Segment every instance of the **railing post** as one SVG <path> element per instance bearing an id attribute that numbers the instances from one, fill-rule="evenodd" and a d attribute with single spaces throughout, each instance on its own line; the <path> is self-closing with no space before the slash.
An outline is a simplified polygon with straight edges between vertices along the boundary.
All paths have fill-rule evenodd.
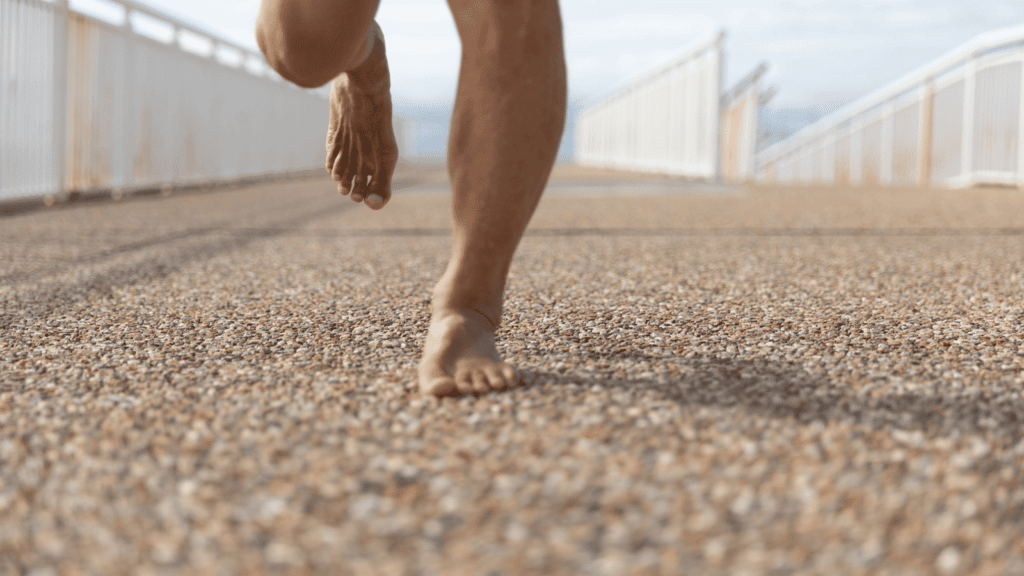
<path id="1" fill-rule="evenodd" d="M 813 158 L 812 153 L 808 148 L 806 143 L 801 143 L 799 157 L 799 177 L 798 182 L 802 185 L 807 185 L 813 181 Z"/>
<path id="2" fill-rule="evenodd" d="M 802 183 L 806 185 L 815 183 L 815 169 L 814 146 L 810 143 L 805 143 L 804 148 L 804 153 L 803 157 L 804 167 L 806 170 Z"/>
<path id="3" fill-rule="evenodd" d="M 720 183 L 723 179 L 721 172 L 722 132 L 723 123 L 722 118 L 722 94 L 724 89 L 725 61 L 725 52 L 724 48 L 725 38 L 725 32 L 720 32 L 714 45 L 714 50 L 716 55 L 717 65 L 715 72 L 716 76 L 716 81 L 713 86 L 714 94 L 712 101 L 716 112 L 713 116 L 713 126 L 708 128 L 713 131 L 712 136 L 713 140 L 711 148 L 711 181 Z"/>
<path id="4" fill-rule="evenodd" d="M 963 126 L 961 160 L 961 179 L 966 186 L 972 185 L 974 177 L 973 159 L 974 145 L 974 127 L 976 96 L 976 82 L 977 64 L 973 54 L 965 68 Z"/>
<path id="5" fill-rule="evenodd" d="M 1018 153 L 1017 168 L 1017 186 L 1024 189 L 1024 48 L 1021 51 L 1021 65 L 1022 71 L 1021 88 L 1020 107 L 1019 120 L 1017 138 Z"/>
<path id="6" fill-rule="evenodd" d="M 893 101 L 889 101 L 883 106 L 882 113 L 882 130 L 880 150 L 879 183 L 884 186 L 891 186 L 894 179 L 893 169 L 895 152 L 894 135 L 895 113 L 896 107 Z"/>
<path id="7" fill-rule="evenodd" d="M 124 188 L 133 188 L 138 186 L 136 175 L 136 157 L 139 143 L 137 118 L 139 98 L 138 94 L 136 60 L 136 39 L 132 17 L 135 12 L 133 6 L 125 5 L 125 17 L 121 27 L 125 43 L 125 64 L 124 79 L 127 95 L 124 105 L 125 109 L 122 115 L 122 127 L 124 139 L 127 144 L 125 147 L 123 171 L 120 175 L 122 179 L 120 186 Z M 114 192 L 123 195 L 121 189 Z"/>
<path id="8" fill-rule="evenodd" d="M 838 138 L 838 133 L 835 128 L 831 128 L 828 135 L 824 139 L 824 147 L 822 157 L 823 166 L 822 167 L 822 178 L 823 184 L 834 186 L 836 183 L 836 162 Z"/>
<path id="9" fill-rule="evenodd" d="M 63 196 L 67 194 L 66 139 L 67 134 L 66 115 L 68 96 L 68 61 L 69 9 L 68 0 L 57 0 L 55 4 L 54 61 L 54 95 L 53 102 L 55 162 L 54 166 L 56 173 L 56 193 Z"/>
<path id="10" fill-rule="evenodd" d="M 863 133 L 864 123 L 862 117 L 858 116 L 850 121 L 850 186 L 863 185 Z"/>
<path id="11" fill-rule="evenodd" d="M 925 187 L 929 186 L 931 180 L 932 146 L 934 118 L 934 85 L 932 79 L 928 79 L 920 89 L 919 120 L 917 175 L 917 186 Z"/>

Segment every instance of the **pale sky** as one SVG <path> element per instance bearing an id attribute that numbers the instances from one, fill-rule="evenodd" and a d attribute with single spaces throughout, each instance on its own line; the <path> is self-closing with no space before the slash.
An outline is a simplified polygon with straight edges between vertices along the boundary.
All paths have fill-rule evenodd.
<path id="1" fill-rule="evenodd" d="M 765 60 L 773 67 L 768 80 L 779 90 L 774 107 L 822 106 L 831 101 L 845 102 L 878 88 L 983 32 L 1024 23 L 1024 0 L 718 0 L 701 2 L 682 0 L 561 0 L 572 94 L 575 99 L 591 100 L 675 54 L 693 39 L 723 27 L 727 32 L 727 76 L 730 84 Z M 410 103 L 443 103 L 453 99 L 461 48 L 445 0 L 382 0 L 378 17 L 387 38 L 396 101 Z M 260 0 L 143 0 L 149 4 L 238 43 L 254 47 L 253 28 Z"/>

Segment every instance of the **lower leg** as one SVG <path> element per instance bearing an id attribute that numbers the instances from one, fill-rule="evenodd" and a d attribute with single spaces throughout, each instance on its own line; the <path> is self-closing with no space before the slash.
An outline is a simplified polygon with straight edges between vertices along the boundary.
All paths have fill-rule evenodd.
<path id="1" fill-rule="evenodd" d="M 449 163 L 454 195 L 454 228 L 452 257 L 444 274 L 434 291 L 432 323 L 420 369 L 420 383 L 425 392 L 439 395 L 504 389 L 515 382 L 514 370 L 500 362 L 494 343 L 494 332 L 500 322 L 505 282 L 513 254 L 534 211 L 554 163 L 565 120 L 566 77 L 559 10 L 556 0 L 449 0 L 463 43 L 463 56 L 450 140 Z"/>
<path id="2" fill-rule="evenodd" d="M 263 0 L 256 30 L 257 40 L 269 63 L 285 78 L 302 86 L 318 86 L 333 80 L 329 106 L 326 168 L 338 183 L 339 192 L 374 209 L 383 208 L 391 197 L 391 179 L 397 163 L 398 150 L 393 129 L 390 79 L 383 34 L 373 18 L 380 0 Z"/>

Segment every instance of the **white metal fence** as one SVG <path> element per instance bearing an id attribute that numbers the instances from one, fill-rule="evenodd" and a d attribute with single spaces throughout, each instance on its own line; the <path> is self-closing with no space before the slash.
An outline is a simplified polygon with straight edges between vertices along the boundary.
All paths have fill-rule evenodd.
<path id="1" fill-rule="evenodd" d="M 708 179 L 715 178 L 719 171 L 720 101 L 722 92 L 725 33 L 717 33 L 713 37 L 699 41 L 670 63 L 623 88 L 581 113 L 577 123 L 576 159 L 578 163 L 591 166 L 648 172 L 659 172 Z"/>
<path id="2" fill-rule="evenodd" d="M 124 12 L 120 24 L 113 24 L 70 10 L 66 0 L 0 0 L 0 199 L 97 190 L 126 190 L 208 183 L 323 168 L 327 112 L 325 91 L 301 90 L 281 80 L 268 67 L 260 54 L 222 39 L 131 0 L 116 0 L 111 4 Z M 403 152 L 409 153 L 415 126 L 396 117 L 396 135 Z"/>
<path id="3" fill-rule="evenodd" d="M 735 87 L 722 97 L 722 119 L 720 145 L 721 149 L 720 176 L 725 180 L 731 182 L 746 182 L 754 179 L 756 167 L 756 154 L 760 133 L 760 113 L 764 103 L 764 95 L 762 91 L 762 80 L 768 69 L 768 64 L 762 64 L 740 81 Z"/>
<path id="4" fill-rule="evenodd" d="M 859 100 L 763 151 L 759 156 L 758 180 L 768 183 L 968 187 L 977 184 L 1024 185 L 1024 146 L 1020 145 L 1024 127 L 1022 80 L 1024 73 L 1024 25 L 983 34 L 950 53 Z"/>

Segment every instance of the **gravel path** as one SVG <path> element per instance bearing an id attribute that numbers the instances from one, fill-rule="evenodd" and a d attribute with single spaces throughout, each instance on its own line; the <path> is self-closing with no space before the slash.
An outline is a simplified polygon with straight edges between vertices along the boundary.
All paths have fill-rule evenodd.
<path id="1" fill-rule="evenodd" d="M 336 196 L 331 181 L 315 179 L 42 210 L 0 220 L 0 575 L 516 574 L 1024 574 L 1024 194 L 1014 190 L 866 191 L 704 187 L 668 180 L 560 168 L 513 266 L 501 347 L 525 371 L 528 387 L 500 395 L 439 401 L 414 394 L 414 370 L 426 326 L 429 289 L 446 262 L 450 216 L 439 172 L 404 168 L 397 179 L 406 190 L 378 214 Z"/>

